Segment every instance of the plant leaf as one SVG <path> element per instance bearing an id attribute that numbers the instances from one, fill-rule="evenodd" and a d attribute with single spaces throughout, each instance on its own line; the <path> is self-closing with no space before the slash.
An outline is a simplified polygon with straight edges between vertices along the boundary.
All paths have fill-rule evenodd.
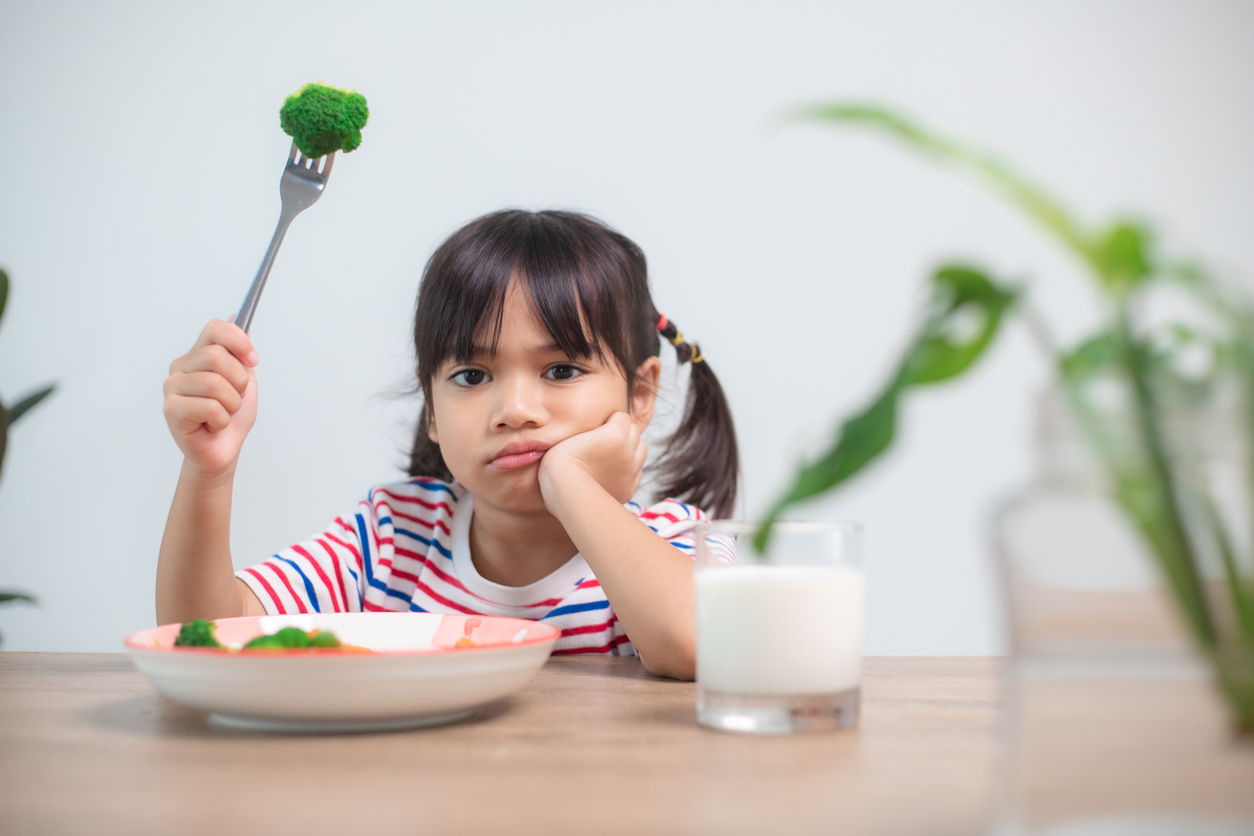
<path id="1" fill-rule="evenodd" d="M 898 399 L 910 387 L 949 380 L 961 374 L 983 353 L 997 331 L 1007 307 L 1017 298 L 1018 290 L 997 285 L 976 269 L 964 266 L 944 266 L 934 273 L 931 310 L 921 329 L 907 351 L 890 382 L 867 408 L 843 421 L 830 449 L 814 462 L 801 467 L 788 490 L 776 501 L 754 539 L 760 551 L 764 551 L 772 525 L 787 507 L 831 490 L 855 475 L 887 450 L 895 436 Z M 977 331 L 965 340 L 955 338 L 956 324 L 971 311 L 982 317 Z"/>
<path id="2" fill-rule="evenodd" d="M 13 406 L 7 409 L 7 422 L 11 426 L 28 411 L 52 393 L 55 389 L 55 384 L 49 384 L 43 388 L 25 395 Z"/>
<path id="3" fill-rule="evenodd" d="M 1153 270 L 1149 251 L 1152 244 L 1152 236 L 1148 228 L 1135 222 L 1125 220 L 1116 222 L 1097 239 L 1094 253 L 1100 278 L 1111 288 L 1130 287 L 1144 280 Z"/>
<path id="4" fill-rule="evenodd" d="M 870 127 L 890 133 L 915 148 L 943 161 L 956 164 L 974 173 L 1004 193 L 1033 219 L 1060 240 L 1082 260 L 1100 273 L 1102 265 L 1091 237 L 1063 206 L 1055 199 L 994 157 L 928 131 L 906 118 L 883 107 L 861 103 L 837 102 L 805 106 L 796 111 L 796 118 L 808 121 L 836 122 Z"/>
<path id="5" fill-rule="evenodd" d="M 10 283 L 8 275 L 4 270 L 0 269 L 0 317 L 2 317 L 6 306 Z"/>
<path id="6" fill-rule="evenodd" d="M 1117 368 L 1120 360 L 1119 346 L 1113 335 L 1106 331 L 1090 338 L 1079 346 L 1061 357 L 1060 364 L 1063 375 L 1077 382 L 1098 372 Z"/>
<path id="7" fill-rule="evenodd" d="M 906 384 L 939 382 L 958 376 L 978 358 L 997 331 L 1003 313 L 1016 297 L 1017 290 L 999 288 L 978 270 L 964 266 L 943 266 L 933 276 L 933 304 L 939 308 L 929 319 L 904 368 Z M 973 314 L 979 317 L 978 330 L 963 341 L 961 333 L 955 333 L 965 314 Z"/>
<path id="8" fill-rule="evenodd" d="M 29 594 L 14 590 L 0 590 L 0 603 L 5 603 L 19 601 L 34 604 L 38 603 L 37 599 L 33 596 Z"/>

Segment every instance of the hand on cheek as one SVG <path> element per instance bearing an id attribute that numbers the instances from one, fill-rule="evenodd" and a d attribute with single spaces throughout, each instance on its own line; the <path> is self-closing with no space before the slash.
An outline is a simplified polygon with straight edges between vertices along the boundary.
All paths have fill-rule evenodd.
<path id="1" fill-rule="evenodd" d="M 627 503 L 639 488 L 648 445 L 642 440 L 640 430 L 625 412 L 616 412 L 599 428 L 572 436 L 549 449 L 540 462 L 539 482 L 546 504 L 553 510 L 557 493 L 566 488 L 579 489 L 580 475 L 589 476 L 619 503 Z"/>

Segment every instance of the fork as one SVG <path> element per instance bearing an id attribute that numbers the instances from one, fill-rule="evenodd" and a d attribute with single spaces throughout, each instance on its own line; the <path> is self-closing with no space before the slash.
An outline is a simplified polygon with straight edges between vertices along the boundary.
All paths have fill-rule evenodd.
<path id="1" fill-rule="evenodd" d="M 293 142 L 280 182 L 281 208 L 280 219 L 259 269 L 240 310 L 233 322 L 248 333 L 262 291 L 288 227 L 296 216 L 317 201 L 322 194 L 330 175 L 335 155 L 334 151 L 324 157 L 313 159 L 301 154 Z"/>

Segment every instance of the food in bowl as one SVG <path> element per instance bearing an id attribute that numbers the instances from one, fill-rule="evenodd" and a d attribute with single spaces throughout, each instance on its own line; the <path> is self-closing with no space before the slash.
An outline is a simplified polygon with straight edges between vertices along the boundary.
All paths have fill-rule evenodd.
<path id="1" fill-rule="evenodd" d="M 238 648 L 225 645 L 217 640 L 215 623 L 206 619 L 199 619 L 182 624 L 174 643 L 175 647 L 200 647 L 220 649 L 229 652 L 258 651 L 282 651 L 299 650 L 314 651 L 330 649 L 355 652 L 372 652 L 369 648 L 343 643 L 331 631 L 315 629 L 307 631 L 294 627 L 285 627 L 271 634 L 263 634 L 252 639 Z"/>

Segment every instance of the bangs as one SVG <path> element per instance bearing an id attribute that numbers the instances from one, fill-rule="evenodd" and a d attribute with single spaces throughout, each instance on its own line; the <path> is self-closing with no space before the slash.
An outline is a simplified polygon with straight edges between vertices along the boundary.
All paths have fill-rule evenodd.
<path id="1" fill-rule="evenodd" d="M 476 350 L 485 348 L 494 356 L 499 343 L 506 297 L 511 284 L 517 283 L 537 318 L 563 353 L 572 358 L 612 359 L 627 375 L 631 338 L 619 305 L 632 294 L 631 267 L 620 246 L 598 247 L 595 238 L 590 242 L 586 227 L 591 219 L 581 218 L 577 224 L 561 214 L 509 212 L 486 216 L 457 234 L 431 260 L 420 292 L 415 340 L 422 383 L 425 388 L 438 368 L 450 360 L 460 363 L 471 362 Z M 604 234 L 615 235 L 609 229 L 596 225 Z"/>

